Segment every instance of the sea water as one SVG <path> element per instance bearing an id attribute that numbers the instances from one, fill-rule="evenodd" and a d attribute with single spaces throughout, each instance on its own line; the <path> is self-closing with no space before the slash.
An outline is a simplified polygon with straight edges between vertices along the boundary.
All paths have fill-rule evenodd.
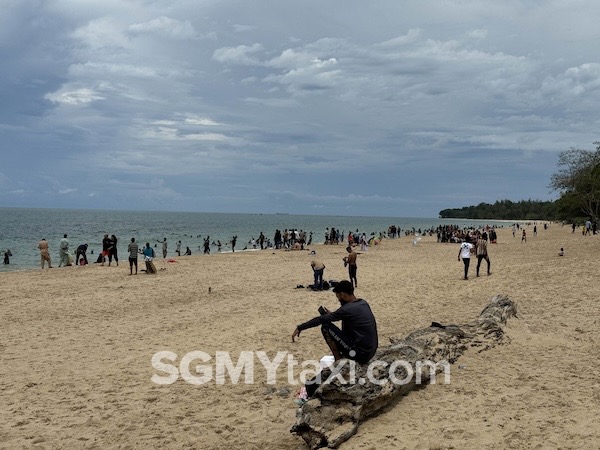
<path id="1" fill-rule="evenodd" d="M 455 224 L 459 226 L 506 225 L 501 221 L 484 221 L 451 219 L 309 215 L 182 212 L 118 211 L 71 209 L 0 208 L 0 262 L 8 248 L 12 254 L 9 265 L 0 264 L 0 272 L 35 268 L 40 266 L 38 243 L 43 237 L 48 241 L 50 253 L 54 267 L 59 265 L 59 243 L 64 234 L 68 236 L 70 253 L 74 253 L 79 244 L 88 244 L 87 258 L 90 263 L 94 262 L 102 248 L 103 234 L 115 235 L 118 239 L 118 254 L 120 259 L 127 260 L 127 246 L 133 236 L 141 249 L 147 241 L 155 249 L 157 256 L 161 254 L 163 238 L 167 238 L 169 256 L 175 256 L 176 242 L 182 240 L 182 254 L 188 246 L 194 254 L 202 254 L 204 238 L 208 237 L 211 243 L 221 240 L 223 252 L 231 251 L 230 243 L 232 236 L 237 235 L 236 251 L 252 250 L 251 239 L 257 239 L 261 232 L 273 242 L 275 230 L 294 229 L 306 231 L 308 241 L 309 232 L 313 233 L 313 244 L 324 243 L 326 228 L 340 230 L 347 237 L 349 231 L 365 233 L 369 236 L 387 231 L 389 226 L 395 225 L 403 230 L 424 230 L 447 224 Z M 211 252 L 217 252 L 217 247 L 211 245 Z"/>

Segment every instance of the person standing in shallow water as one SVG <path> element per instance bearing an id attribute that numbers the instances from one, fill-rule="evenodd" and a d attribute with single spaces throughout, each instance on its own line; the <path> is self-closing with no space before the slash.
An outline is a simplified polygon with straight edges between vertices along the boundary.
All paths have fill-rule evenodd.
<path id="1" fill-rule="evenodd" d="M 41 268 L 44 269 L 46 260 L 48 263 L 48 268 L 52 268 L 51 262 L 51 258 L 49 253 L 48 244 L 45 238 L 42 238 L 40 242 L 38 244 L 38 249 L 40 250 Z"/>
<path id="2" fill-rule="evenodd" d="M 59 267 L 71 265 L 69 263 L 69 242 L 67 238 L 67 234 L 64 234 L 64 236 L 62 240 L 61 238 L 60 245 L 59 254 L 60 258 Z"/>

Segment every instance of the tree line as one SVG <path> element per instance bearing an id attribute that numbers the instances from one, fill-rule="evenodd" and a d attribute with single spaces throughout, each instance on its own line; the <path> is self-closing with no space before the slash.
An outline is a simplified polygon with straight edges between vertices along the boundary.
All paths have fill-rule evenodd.
<path id="1" fill-rule="evenodd" d="M 509 200 L 501 200 L 494 203 L 495 204 L 484 203 L 474 206 L 450 209 L 445 209 L 439 212 L 440 218 L 481 219 L 520 220 L 556 220 L 556 207 L 555 202 L 551 201 L 527 200 L 523 200 L 516 202 Z"/>
<path id="2" fill-rule="evenodd" d="M 440 218 L 483 219 L 522 220 L 551 220 L 572 223 L 581 223 L 587 220 L 598 223 L 600 216 L 600 142 L 594 142 L 595 150 L 572 148 L 559 154 L 558 171 L 551 176 L 549 187 L 554 191 L 558 192 L 559 198 L 554 201 L 524 200 L 514 202 L 510 200 L 497 200 L 494 204 L 482 203 L 476 206 L 470 206 L 461 208 L 445 209 L 439 212 Z"/>

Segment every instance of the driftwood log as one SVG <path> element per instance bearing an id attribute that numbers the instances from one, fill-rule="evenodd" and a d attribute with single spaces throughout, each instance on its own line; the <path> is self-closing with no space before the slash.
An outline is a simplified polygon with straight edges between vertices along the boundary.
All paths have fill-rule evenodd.
<path id="1" fill-rule="evenodd" d="M 297 410 L 295 423 L 290 431 L 302 437 L 311 449 L 326 447 L 335 448 L 355 434 L 359 425 L 364 419 L 377 412 L 410 391 L 427 382 L 458 359 L 468 349 L 477 348 L 482 352 L 505 340 L 503 328 L 507 320 L 517 314 L 517 305 L 506 296 L 494 296 L 477 319 L 470 323 L 459 325 L 444 325 L 434 322 L 430 327 L 414 331 L 404 338 L 390 338 L 391 345 L 379 349 L 371 362 L 371 372 L 367 373 L 369 365 L 356 365 L 353 374 L 347 360 L 343 367 L 331 370 L 326 368 L 322 373 L 322 380 L 329 378 L 327 382 L 320 385 L 313 396 Z M 421 365 L 420 384 L 417 379 L 417 364 Z M 375 360 L 379 361 L 374 369 L 372 364 Z M 424 361 L 432 361 L 429 365 L 422 365 Z M 396 361 L 394 368 L 389 367 Z"/>

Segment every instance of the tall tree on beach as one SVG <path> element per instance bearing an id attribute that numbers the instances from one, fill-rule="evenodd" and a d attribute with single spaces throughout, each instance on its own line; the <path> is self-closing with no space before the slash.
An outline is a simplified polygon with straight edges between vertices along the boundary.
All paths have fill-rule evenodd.
<path id="1" fill-rule="evenodd" d="M 552 175 L 550 185 L 552 189 L 560 192 L 560 198 L 558 202 L 566 205 L 578 207 L 585 215 L 590 217 L 596 223 L 600 216 L 600 142 L 593 142 L 596 147 L 595 151 L 573 148 L 559 154 L 558 172 Z"/>

